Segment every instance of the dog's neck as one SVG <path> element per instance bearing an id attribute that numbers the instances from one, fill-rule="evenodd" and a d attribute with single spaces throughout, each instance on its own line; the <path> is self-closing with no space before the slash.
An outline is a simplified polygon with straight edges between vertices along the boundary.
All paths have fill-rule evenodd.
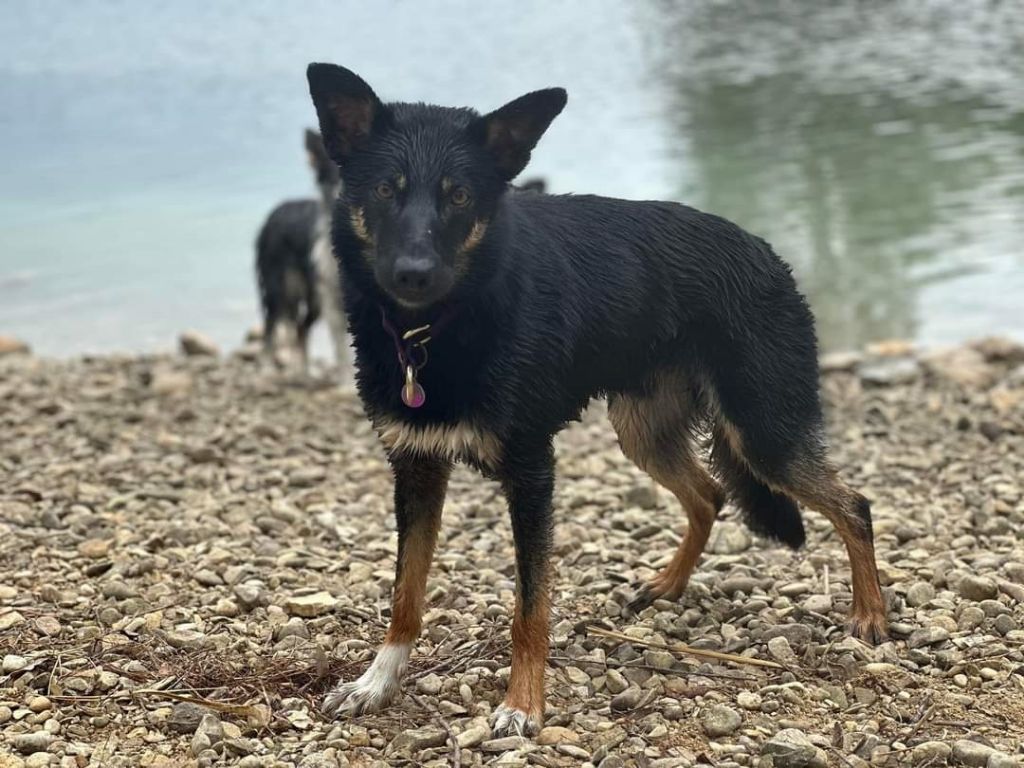
<path id="1" fill-rule="evenodd" d="M 393 342 L 398 363 L 404 374 L 404 380 L 401 385 L 401 399 L 406 406 L 413 409 L 421 407 L 426 402 L 426 393 L 418 380 L 419 372 L 428 362 L 427 344 L 436 336 L 442 333 L 447 325 L 451 322 L 457 309 L 456 305 L 450 305 L 443 309 L 435 321 L 400 331 L 389 318 L 386 307 L 381 304 L 380 309 L 382 326 Z"/>

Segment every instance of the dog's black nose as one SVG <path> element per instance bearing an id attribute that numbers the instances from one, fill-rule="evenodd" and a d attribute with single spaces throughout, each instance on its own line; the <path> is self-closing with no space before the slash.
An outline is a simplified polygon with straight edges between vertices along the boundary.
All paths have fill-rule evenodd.
<path id="1" fill-rule="evenodd" d="M 420 259 L 399 259 L 395 266 L 394 278 L 396 287 L 399 292 L 410 298 L 416 298 L 429 292 L 433 285 L 436 273 L 435 265 L 431 261 Z"/>

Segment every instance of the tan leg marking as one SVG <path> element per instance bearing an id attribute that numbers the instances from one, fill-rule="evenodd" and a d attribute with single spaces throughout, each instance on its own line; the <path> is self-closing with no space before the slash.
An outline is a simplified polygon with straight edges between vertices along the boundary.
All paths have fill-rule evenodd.
<path id="1" fill-rule="evenodd" d="M 689 430 L 694 408 L 694 404 L 684 381 L 677 377 L 666 376 L 659 379 L 649 395 L 642 398 L 618 395 L 609 404 L 609 416 L 618 436 L 623 453 L 656 481 L 675 495 L 688 516 L 688 528 L 671 561 L 647 586 L 639 602 L 648 602 L 654 598 L 678 599 L 684 592 L 694 568 L 705 547 L 718 511 L 724 502 L 724 494 L 718 484 L 700 464 L 691 447 Z"/>
<path id="2" fill-rule="evenodd" d="M 428 492 L 421 491 L 421 495 L 407 502 L 409 519 L 401 545 L 392 604 L 392 618 L 384 642 L 369 669 L 355 681 L 340 684 L 325 697 L 323 709 L 330 716 L 346 713 L 354 715 L 381 710 L 399 695 L 412 645 L 421 630 L 426 583 L 439 531 L 442 510 L 450 467 L 446 467 L 441 481 Z"/>
<path id="3" fill-rule="evenodd" d="M 851 615 L 851 634 L 872 644 L 884 641 L 888 630 L 885 601 L 881 591 L 872 536 L 867 524 L 858 510 L 868 502 L 840 480 L 832 468 L 825 468 L 824 472 L 817 472 L 811 468 L 798 468 L 797 473 L 804 478 L 799 487 L 785 490 L 801 502 L 826 516 L 838 532 L 847 550 L 851 568 L 853 596 Z"/>
<path id="4" fill-rule="evenodd" d="M 524 607 L 518 593 L 511 634 L 513 646 L 510 678 L 505 698 L 501 706 L 497 708 L 492 716 L 492 728 L 495 732 L 510 735 L 535 735 L 543 725 L 545 696 L 544 677 L 549 646 L 550 590 L 548 573 L 538 587 L 532 610 L 524 614 Z"/>
<path id="5" fill-rule="evenodd" d="M 425 498 L 418 500 L 423 509 L 409 524 L 397 569 L 396 580 L 392 602 L 392 617 L 384 643 L 411 643 L 417 638 L 422 624 L 422 617 L 427 578 L 433 557 L 439 530 L 446 486 L 446 481 L 436 498 Z"/>

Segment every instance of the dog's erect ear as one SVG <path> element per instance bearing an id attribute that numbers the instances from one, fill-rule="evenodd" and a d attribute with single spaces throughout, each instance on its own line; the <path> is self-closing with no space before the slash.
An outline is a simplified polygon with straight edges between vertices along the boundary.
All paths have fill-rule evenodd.
<path id="1" fill-rule="evenodd" d="M 474 126 L 474 130 L 479 132 L 479 137 L 493 156 L 505 179 L 509 181 L 524 169 L 530 159 L 531 151 L 550 124 L 566 105 L 567 93 L 563 88 L 550 88 L 529 93 L 480 118 Z"/>
<path id="2" fill-rule="evenodd" d="M 383 129 L 388 118 L 386 109 L 366 82 L 353 72 L 332 64 L 311 63 L 306 70 L 311 96 L 316 108 L 325 147 L 329 156 L 340 166 L 355 151 L 361 147 L 375 131 Z"/>

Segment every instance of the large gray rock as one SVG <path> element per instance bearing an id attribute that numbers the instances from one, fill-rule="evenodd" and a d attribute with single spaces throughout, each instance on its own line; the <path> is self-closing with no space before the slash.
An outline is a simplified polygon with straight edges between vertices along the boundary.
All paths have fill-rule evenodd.
<path id="1" fill-rule="evenodd" d="M 998 587 L 995 581 L 987 577 L 972 575 L 967 575 L 961 579 L 958 585 L 958 591 L 964 599 L 978 602 L 988 599 L 994 599 L 998 594 Z"/>
<path id="2" fill-rule="evenodd" d="M 406 730 L 397 736 L 390 745 L 390 751 L 404 755 L 414 755 L 424 749 L 443 746 L 447 740 L 447 732 L 442 728 L 431 726 Z"/>
<path id="3" fill-rule="evenodd" d="M 198 756 L 202 751 L 219 746 L 224 739 L 224 728 L 220 720 L 215 714 L 207 713 L 202 718 L 191 739 L 191 751 L 194 756 Z"/>
<path id="4" fill-rule="evenodd" d="M 986 389 L 994 383 L 998 374 L 996 369 L 988 363 L 982 353 L 969 347 L 957 347 L 952 349 L 931 353 L 924 358 L 924 363 L 929 372 L 938 378 L 971 389 Z"/>
<path id="5" fill-rule="evenodd" d="M 12 337 L 0 335 L 0 357 L 22 354 L 26 355 L 31 353 L 29 345 L 22 341 Z"/>
<path id="6" fill-rule="evenodd" d="M 703 730 L 709 737 L 714 738 L 725 736 L 733 733 L 741 727 L 742 717 L 738 711 L 723 705 L 714 705 L 704 709 L 701 714 L 700 720 Z"/>
<path id="7" fill-rule="evenodd" d="M 30 754 L 47 751 L 54 737 L 47 731 L 38 731 L 15 736 L 13 740 L 14 746 L 16 750 L 25 754 Z"/>
<path id="8" fill-rule="evenodd" d="M 752 539 L 745 526 L 739 523 L 731 521 L 724 521 L 717 524 L 712 530 L 708 551 L 714 554 L 738 554 L 746 551 L 752 546 Z"/>
<path id="9" fill-rule="evenodd" d="M 950 636 L 950 632 L 942 627 L 933 626 L 916 630 L 908 637 L 907 644 L 909 648 L 914 649 L 937 644 L 949 640 Z"/>
<path id="10" fill-rule="evenodd" d="M 189 735 L 194 733 L 205 715 L 209 714 L 209 710 L 199 705 L 181 701 L 173 706 L 170 714 L 165 721 L 168 729 L 181 734 Z"/>
<path id="11" fill-rule="evenodd" d="M 888 386 L 909 383 L 917 379 L 920 375 L 920 367 L 917 361 L 911 358 L 894 358 L 869 361 L 858 367 L 858 374 L 864 383 L 876 386 Z"/>
<path id="12" fill-rule="evenodd" d="M 985 768 L 991 755 L 997 751 L 991 747 L 977 742 L 966 740 L 959 740 L 954 743 L 952 751 L 952 758 L 954 763 L 972 768 Z"/>
<path id="13" fill-rule="evenodd" d="M 312 594 L 296 596 L 286 599 L 284 607 L 289 614 L 305 618 L 313 618 L 334 611 L 337 605 L 337 601 L 329 592 L 321 591 Z"/>
<path id="14" fill-rule="evenodd" d="M 814 746 L 803 732 L 798 729 L 791 728 L 782 730 L 777 733 L 762 746 L 762 756 L 771 758 L 767 768 L 826 768 L 827 762 L 825 753 L 820 749 Z"/>
<path id="15" fill-rule="evenodd" d="M 195 330 L 187 330 L 179 336 L 179 343 L 182 353 L 188 356 L 219 356 L 219 348 L 213 341 L 203 334 Z"/>

